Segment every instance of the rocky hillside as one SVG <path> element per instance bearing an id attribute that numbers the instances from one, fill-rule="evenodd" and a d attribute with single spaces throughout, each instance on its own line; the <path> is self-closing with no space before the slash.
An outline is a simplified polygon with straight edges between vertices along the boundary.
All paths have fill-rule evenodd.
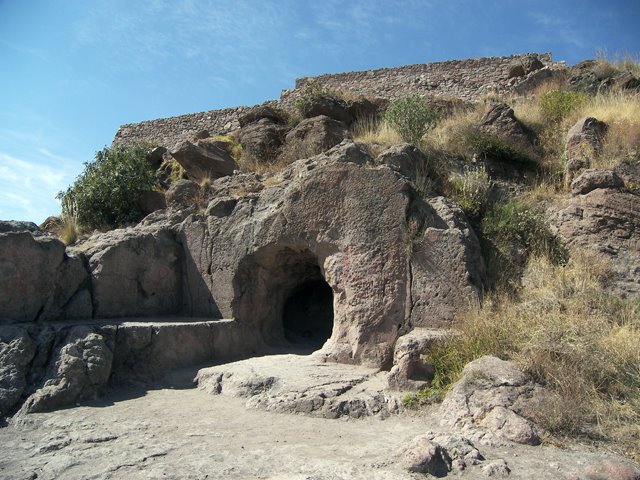
<path id="1" fill-rule="evenodd" d="M 334 391 L 324 383 L 286 390 L 264 361 L 265 374 L 235 366 L 200 370 L 200 387 L 214 394 L 230 391 L 268 408 L 332 417 L 395 413 L 444 400 L 442 421 L 453 428 L 476 432 L 469 442 L 489 437 L 529 445 L 558 442 L 567 435 L 598 443 L 637 460 L 640 431 L 640 311 L 640 81 L 638 64 L 587 61 L 569 68 L 545 55 L 526 55 L 302 79 L 278 101 L 216 113 L 202 129 L 201 115 L 121 127 L 114 142 L 62 196 L 63 215 L 38 226 L 13 222 L 0 222 L 0 416 L 51 410 L 102 394 L 108 386 L 126 380 L 150 381 L 176 368 L 293 351 L 314 352 L 309 370 L 328 362 L 370 368 L 365 378 L 375 378 L 375 393 L 352 389 L 363 381 L 351 378 Z M 448 460 L 437 469 L 461 470 L 476 463 L 446 452 Z M 408 470 L 433 473 L 424 462 L 417 466 L 408 452 Z M 433 435 L 414 448 L 440 451 Z"/>

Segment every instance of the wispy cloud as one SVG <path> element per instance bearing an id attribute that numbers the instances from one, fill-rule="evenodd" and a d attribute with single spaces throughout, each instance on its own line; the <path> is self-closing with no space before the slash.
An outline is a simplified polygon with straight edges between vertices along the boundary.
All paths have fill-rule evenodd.
<path id="1" fill-rule="evenodd" d="M 555 39 L 569 46 L 576 47 L 581 49 L 585 47 L 587 42 L 583 35 L 582 30 L 569 19 L 560 15 L 556 12 L 551 13 L 535 12 L 529 12 L 527 16 L 542 30 L 538 32 L 538 38 L 545 38 L 546 40 Z M 575 18 L 580 18 L 576 14 Z"/>
<path id="2" fill-rule="evenodd" d="M 41 222 L 49 215 L 60 210 L 55 197 L 57 192 L 64 189 L 71 181 L 75 172 L 73 163 L 62 157 L 44 149 L 38 149 L 41 156 L 47 157 L 51 160 L 57 160 L 59 166 L 55 167 L 48 165 L 36 154 L 34 160 L 21 159 L 0 151 L 0 211 L 4 217 L 9 216 L 13 219 L 26 220 Z"/>

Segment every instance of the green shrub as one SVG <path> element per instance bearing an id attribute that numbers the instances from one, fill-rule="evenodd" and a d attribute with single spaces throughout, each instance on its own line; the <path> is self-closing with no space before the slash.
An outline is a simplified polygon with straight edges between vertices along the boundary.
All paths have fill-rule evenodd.
<path id="1" fill-rule="evenodd" d="M 470 152 L 484 159 L 511 164 L 534 171 L 538 169 L 538 164 L 530 154 L 522 149 L 513 145 L 499 136 L 480 131 L 476 129 L 470 129 L 464 135 L 463 141 Z"/>
<path id="2" fill-rule="evenodd" d="M 534 256 L 544 256 L 550 259 L 553 263 L 560 264 L 566 262 L 568 254 L 564 245 L 560 239 L 552 233 L 545 217 L 531 205 L 524 201 L 518 200 L 495 203 L 482 220 L 480 230 L 482 245 L 487 265 L 487 274 L 489 287 L 511 289 L 518 285 L 523 270 L 529 257 Z"/>
<path id="3" fill-rule="evenodd" d="M 408 409 L 417 409 L 421 407 L 435 403 L 439 403 L 443 400 L 445 392 L 442 388 L 428 387 L 415 392 L 412 392 L 405 395 L 402 400 L 404 407 Z"/>
<path id="4" fill-rule="evenodd" d="M 58 193 L 57 198 L 61 200 L 63 215 L 69 217 L 76 218 L 79 225 L 85 228 L 109 228 L 129 224 L 140 220 L 142 216 L 138 201 L 142 192 L 150 190 L 156 186 L 155 169 L 147 160 L 150 149 L 148 145 L 139 144 L 130 146 L 120 146 L 97 151 L 93 162 L 86 162 L 84 171 L 66 191 Z"/>
<path id="5" fill-rule="evenodd" d="M 417 95 L 411 95 L 406 97 L 395 100 L 389 105 L 384 115 L 384 120 L 393 128 L 398 132 L 405 141 L 414 143 L 418 143 L 424 134 L 429 130 L 435 126 L 440 117 L 438 111 L 426 101 Z"/>
<path id="6" fill-rule="evenodd" d="M 581 106 L 587 101 L 589 97 L 586 93 L 577 91 L 551 91 L 542 95 L 539 100 L 542 113 L 546 120 L 557 123 L 563 120 L 567 115 Z"/>

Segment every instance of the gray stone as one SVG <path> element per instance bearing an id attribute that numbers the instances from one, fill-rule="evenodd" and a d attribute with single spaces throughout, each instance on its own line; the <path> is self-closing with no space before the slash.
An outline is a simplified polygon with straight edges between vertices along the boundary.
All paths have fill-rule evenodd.
<path id="1" fill-rule="evenodd" d="M 612 189 L 624 187 L 624 182 L 614 171 L 608 170 L 589 169 L 583 172 L 576 178 L 572 181 L 570 186 L 572 195 L 583 195 L 600 188 L 612 188 Z"/>
<path id="2" fill-rule="evenodd" d="M 241 127 L 245 127 L 245 126 L 265 118 L 274 123 L 281 124 L 286 124 L 288 116 L 286 112 L 270 105 L 259 105 L 249 109 L 238 116 L 238 121 Z"/>
<path id="3" fill-rule="evenodd" d="M 525 128 L 525 126 L 515 117 L 513 109 L 504 103 L 492 103 L 484 114 L 480 121 L 480 129 L 485 132 L 497 135 L 513 143 L 525 146 L 531 146 L 534 139 L 533 134 Z"/>
<path id="4" fill-rule="evenodd" d="M 301 111 L 302 116 L 307 119 L 319 116 L 325 116 L 337 121 L 342 122 L 348 125 L 353 121 L 353 118 L 349 111 L 349 106 L 346 101 L 337 98 L 331 95 L 318 95 L 305 101 L 302 106 Z"/>
<path id="5" fill-rule="evenodd" d="M 0 326 L 0 418 L 6 416 L 18 403 L 27 385 L 27 377 L 29 366 L 36 352 L 36 345 L 25 328 L 6 326 Z"/>
<path id="6" fill-rule="evenodd" d="M 15 322 L 30 322 L 40 320 L 58 319 L 62 313 L 67 302 L 87 280 L 87 273 L 80 258 L 68 257 L 65 253 L 64 244 L 58 240 L 47 236 L 34 236 L 28 232 L 0 234 L 0 323 Z"/>
<path id="7" fill-rule="evenodd" d="M 279 153 L 287 128 L 279 124 L 275 123 L 269 118 L 263 118 L 245 126 L 238 132 L 237 136 L 243 149 L 243 155 L 248 155 L 256 161 L 261 162 L 268 162 L 274 160 Z"/>
<path id="8" fill-rule="evenodd" d="M 174 209 L 189 209 L 197 206 L 200 201 L 202 196 L 202 192 L 199 184 L 191 180 L 186 180 L 182 179 L 172 183 L 170 187 L 165 194 L 165 201 L 166 205 Z"/>
<path id="9" fill-rule="evenodd" d="M 145 191 L 140 194 L 138 201 L 138 205 L 141 211 L 145 216 L 158 210 L 166 209 L 167 205 L 165 194 L 161 192 L 157 191 Z"/>
<path id="10" fill-rule="evenodd" d="M 93 295 L 94 315 L 99 318 L 165 315 L 175 314 L 180 310 L 182 303 L 182 281 L 179 263 L 181 253 L 172 233 L 167 230 L 156 230 L 151 228 L 146 230 L 121 229 L 93 237 L 84 252 L 88 259 Z"/>
<path id="11" fill-rule="evenodd" d="M 434 442 L 426 435 L 416 436 L 408 445 L 402 447 L 400 454 L 403 467 L 408 471 L 412 472 L 432 475 L 438 477 L 445 477 L 451 470 L 451 465 L 452 461 L 447 451 L 440 445 Z"/>
<path id="12" fill-rule="evenodd" d="M 32 222 L 22 221 L 4 221 L 0 220 L 0 233 L 4 233 L 31 232 L 38 232 L 39 228 L 36 224 Z"/>
<path id="13" fill-rule="evenodd" d="M 61 348 L 56 352 L 55 359 L 50 365 L 42 386 L 26 400 L 21 409 L 20 414 L 47 411 L 59 408 L 83 399 L 94 398 L 104 390 L 110 375 L 113 356 L 113 338 L 105 338 L 104 331 L 98 333 L 93 328 L 85 326 L 71 328 Z"/>
<path id="14" fill-rule="evenodd" d="M 286 135 L 286 142 L 284 154 L 292 159 L 307 158 L 330 149 L 350 136 L 345 123 L 335 120 L 326 116 L 314 116 L 316 117 L 306 119 L 301 122 Z"/>
<path id="15" fill-rule="evenodd" d="M 212 200 L 207 207 L 205 214 L 207 216 L 224 217 L 230 215 L 238 202 L 238 200 L 233 198 L 225 197 L 217 197 Z"/>
<path id="16" fill-rule="evenodd" d="M 472 428 L 481 428 L 491 433 L 494 437 L 522 444 L 535 445 L 540 443 L 537 427 L 517 413 L 522 409 L 526 409 L 526 403 L 535 401 L 537 395 L 542 395 L 544 390 L 534 385 L 514 363 L 501 360 L 495 357 L 485 356 L 466 365 L 460 379 L 448 392 L 440 408 L 442 415 L 442 425 Z"/>
<path id="17" fill-rule="evenodd" d="M 506 461 L 501 459 L 490 462 L 482 468 L 482 474 L 486 477 L 505 477 L 509 476 L 511 471 Z"/>
<path id="18" fill-rule="evenodd" d="M 235 161 L 226 148 L 226 142 L 207 139 L 203 139 L 193 143 L 188 140 L 177 145 L 171 154 L 175 159 L 184 169 L 189 179 L 197 181 L 207 178 L 217 178 L 232 174 L 238 167 Z"/>

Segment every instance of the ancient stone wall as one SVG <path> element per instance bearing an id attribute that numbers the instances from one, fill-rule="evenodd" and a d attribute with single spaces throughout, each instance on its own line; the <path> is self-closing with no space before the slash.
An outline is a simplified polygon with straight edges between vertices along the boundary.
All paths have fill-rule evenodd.
<path id="1" fill-rule="evenodd" d="M 425 96 L 454 97 L 469 101 L 473 101 L 486 94 L 493 92 L 503 93 L 515 88 L 524 77 L 517 79 L 508 79 L 509 68 L 530 56 L 536 56 L 544 65 L 555 68 L 565 64 L 553 62 L 550 53 L 543 53 L 449 61 L 382 69 L 307 77 L 296 80 L 295 88 L 283 91 L 280 100 L 273 100 L 265 103 L 291 110 L 307 82 L 312 78 L 330 88 L 355 94 L 389 99 L 414 92 Z M 124 125 L 119 128 L 114 140 L 113 145 L 144 141 L 171 149 L 178 141 L 191 138 L 205 129 L 212 135 L 225 134 L 239 127 L 237 117 L 249 107 L 234 107 Z"/>

